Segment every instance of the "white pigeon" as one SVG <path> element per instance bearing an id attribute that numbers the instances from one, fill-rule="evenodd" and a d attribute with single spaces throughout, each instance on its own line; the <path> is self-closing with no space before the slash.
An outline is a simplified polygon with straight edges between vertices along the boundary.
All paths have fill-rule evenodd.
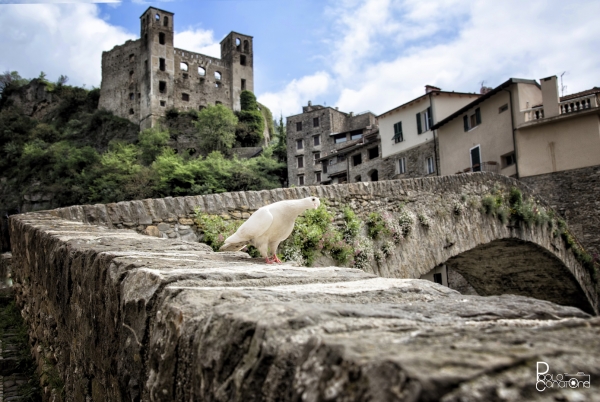
<path id="1" fill-rule="evenodd" d="M 318 197 L 306 197 L 306 198 L 295 200 L 286 200 L 277 202 L 261 207 L 253 214 L 239 227 L 235 233 L 226 239 L 224 245 L 218 250 L 223 251 L 239 251 L 245 246 L 249 244 L 254 246 L 266 260 L 267 265 L 275 262 L 281 263 L 276 254 L 278 246 L 284 240 L 289 237 L 292 232 L 294 227 L 295 219 L 307 209 L 317 209 L 321 203 Z M 273 254 L 273 259 L 269 258 L 269 250 Z"/>

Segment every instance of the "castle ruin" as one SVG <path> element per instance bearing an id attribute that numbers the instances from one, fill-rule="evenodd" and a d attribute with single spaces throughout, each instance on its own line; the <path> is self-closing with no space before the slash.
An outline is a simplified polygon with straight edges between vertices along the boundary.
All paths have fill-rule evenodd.
<path id="1" fill-rule="evenodd" d="M 133 122 L 143 129 L 154 126 L 167 109 L 174 108 L 181 110 L 200 110 L 208 105 L 222 104 L 235 111 L 240 110 L 240 92 L 245 90 L 253 91 L 253 48 L 252 37 L 234 32 L 229 33 L 221 42 L 221 59 L 174 47 L 174 13 L 149 6 L 140 18 L 140 39 L 129 41 L 102 54 L 102 79 L 99 106 Z"/>

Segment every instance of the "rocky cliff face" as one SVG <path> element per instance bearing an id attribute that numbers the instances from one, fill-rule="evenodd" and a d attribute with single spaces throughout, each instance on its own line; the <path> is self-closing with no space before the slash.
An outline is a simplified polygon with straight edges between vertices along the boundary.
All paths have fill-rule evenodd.
<path id="1" fill-rule="evenodd" d="M 118 230 L 59 219 L 49 213 L 32 213 L 10 217 L 15 289 L 41 365 L 52 366 L 62 380 L 54 390 L 56 400 L 85 401 L 300 401 L 342 400 L 347 401 L 549 401 L 600 401 L 600 319 L 573 308 L 521 296 L 467 296 L 428 281 L 380 278 L 356 269 L 332 267 L 310 268 L 287 265 L 265 265 L 240 253 L 214 253 L 201 244 L 143 236 L 128 230 Z M 546 362 L 549 374 L 582 373 L 576 387 L 536 383 L 536 362 Z"/>

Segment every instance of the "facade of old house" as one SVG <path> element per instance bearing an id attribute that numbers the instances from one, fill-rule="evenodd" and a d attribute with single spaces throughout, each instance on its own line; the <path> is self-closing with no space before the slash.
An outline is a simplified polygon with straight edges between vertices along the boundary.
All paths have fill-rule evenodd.
<path id="1" fill-rule="evenodd" d="M 439 159 L 436 142 L 436 134 L 432 127 L 436 123 L 480 96 L 474 93 L 463 93 L 443 91 L 439 88 L 429 85 L 425 86 L 425 94 L 390 110 L 378 116 L 381 141 L 382 159 L 387 161 L 395 167 L 388 178 L 405 178 L 420 177 L 438 174 Z"/>
<path id="2" fill-rule="evenodd" d="M 141 129 L 154 126 L 169 108 L 181 110 L 199 110 L 208 105 L 222 104 L 235 111 L 240 109 L 240 93 L 244 90 L 253 91 L 254 85 L 253 70 L 253 37 L 232 32 L 221 41 L 221 59 L 177 48 L 174 43 L 174 14 L 154 7 L 149 7 L 140 18 L 140 39 L 129 41 L 102 54 L 102 80 L 99 107 L 110 111 L 139 125 Z"/>
<path id="3" fill-rule="evenodd" d="M 287 148 L 288 162 L 288 175 L 289 185 L 301 186 L 335 182 L 348 182 L 347 169 L 341 168 L 347 165 L 342 155 L 334 158 L 335 162 L 331 165 L 323 164 L 323 157 L 335 154 L 337 150 L 346 146 L 351 143 L 355 143 L 377 127 L 377 120 L 374 114 L 370 112 L 358 114 L 340 112 L 336 108 L 314 105 L 309 101 L 307 106 L 303 106 L 303 110 L 301 114 L 286 117 Z"/>
<path id="4" fill-rule="evenodd" d="M 515 177 L 517 176 L 515 145 L 513 130 L 523 121 L 524 117 L 521 111 L 542 102 L 542 98 L 539 84 L 534 80 L 528 80 L 512 78 L 453 113 L 432 127 L 437 130 L 438 136 L 441 175 L 481 171 L 489 171 Z"/>

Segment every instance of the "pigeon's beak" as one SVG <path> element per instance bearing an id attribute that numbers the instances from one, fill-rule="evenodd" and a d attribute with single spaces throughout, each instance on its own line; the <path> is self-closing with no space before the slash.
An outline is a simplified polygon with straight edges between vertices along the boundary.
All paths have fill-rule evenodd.
<path id="1" fill-rule="evenodd" d="M 320 203 L 321 202 L 317 200 L 317 201 L 313 203 L 314 205 L 314 209 L 317 209 L 319 207 Z"/>

